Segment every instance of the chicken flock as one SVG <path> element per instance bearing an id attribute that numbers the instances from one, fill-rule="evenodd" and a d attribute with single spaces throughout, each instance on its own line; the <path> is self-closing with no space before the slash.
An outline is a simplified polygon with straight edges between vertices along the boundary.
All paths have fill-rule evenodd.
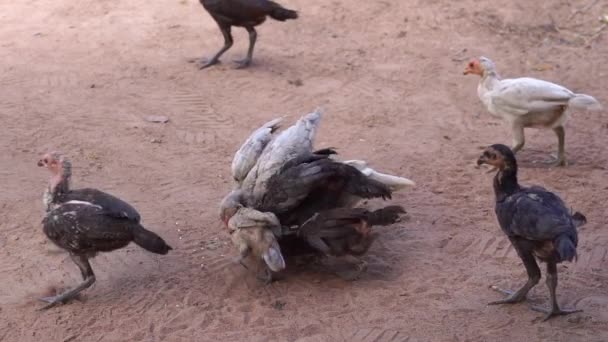
<path id="1" fill-rule="evenodd" d="M 280 246 L 281 239 L 296 239 L 325 257 L 344 257 L 353 260 L 359 255 L 363 255 L 371 245 L 375 236 L 371 229 L 375 225 L 389 225 L 396 222 L 405 211 L 401 206 L 394 205 L 371 211 L 356 206 L 360 200 L 377 198 L 390 199 L 393 191 L 406 186 L 411 186 L 415 183 L 408 179 L 379 173 L 368 167 L 364 161 L 339 161 L 332 158 L 337 152 L 331 148 L 313 150 L 314 141 L 322 116 L 321 110 L 317 110 L 301 118 L 292 126 L 278 133 L 280 119 L 273 120 L 254 131 L 235 154 L 232 165 L 232 174 L 235 184 L 234 188 L 221 203 L 220 215 L 240 253 L 239 263 L 249 255 L 258 263 L 265 262 L 265 281 L 270 282 L 272 273 L 283 270 L 285 265 Z M 365 269 L 365 263 L 357 259 L 360 272 Z"/>
<path id="2" fill-rule="evenodd" d="M 400 204 L 390 203 L 393 193 L 416 185 L 411 179 L 376 171 L 363 160 L 339 160 L 337 149 L 327 146 L 315 147 L 315 139 L 324 113 L 318 109 L 303 116 L 293 124 L 283 129 L 284 118 L 276 118 L 255 129 L 235 153 L 231 166 L 232 188 L 220 203 L 219 216 L 238 254 L 234 261 L 254 270 L 257 277 L 265 283 L 273 281 L 274 275 L 286 269 L 289 256 L 300 253 L 318 256 L 322 259 L 342 259 L 351 264 L 353 271 L 348 274 L 348 279 L 356 279 L 367 267 L 363 257 L 381 232 L 374 226 L 389 226 L 398 222 L 407 212 Z M 546 263 L 546 281 L 550 296 L 549 308 L 532 307 L 546 314 L 545 319 L 581 311 L 561 308 L 557 302 L 557 264 L 577 258 L 578 228 L 587 222 L 585 215 L 570 210 L 558 195 L 538 186 L 524 187 L 518 183 L 518 165 L 515 154 L 524 147 L 524 129 L 531 127 L 552 129 L 558 138 L 556 165 L 567 166 L 564 126 L 570 112 L 582 110 L 601 110 L 601 104 L 590 95 L 575 93 L 560 85 L 532 78 L 500 79 L 493 62 L 488 57 L 478 57 L 467 63 L 464 73 L 480 76 L 477 94 L 490 114 L 506 121 L 512 129 L 513 143 L 511 147 L 499 144 L 488 146 L 476 161 L 478 165 L 486 164 L 494 168 L 495 213 L 500 227 L 521 258 L 528 276 L 527 282 L 515 292 L 493 287 L 508 297 L 489 304 L 506 304 L 524 301 L 528 292 L 540 281 L 541 273 L 537 260 Z M 72 299 L 95 282 L 95 276 L 88 259 L 99 253 L 116 250 L 133 242 L 149 252 L 164 255 L 173 250 L 159 235 L 143 227 L 139 213 L 129 204 L 107 193 L 94 189 L 70 189 L 71 165 L 67 157 L 52 151 L 41 158 L 37 164 L 50 170 L 51 177 L 43 197 L 46 215 L 43 220 L 43 231 L 52 242 L 67 251 L 82 273 L 83 283 L 55 296 L 42 298 L 46 309 Z M 269 0 L 199 0 L 217 23 L 224 37 L 224 46 L 209 60 L 202 59 L 201 69 L 217 64 L 222 54 L 232 46 L 231 26 L 243 27 L 248 31 L 250 41 L 246 58 L 238 63 L 240 68 L 250 66 L 257 35 L 255 26 L 262 24 L 267 16 L 280 21 L 298 18 L 298 13 Z M 367 208 L 371 200 L 378 200 L 374 208 Z"/>

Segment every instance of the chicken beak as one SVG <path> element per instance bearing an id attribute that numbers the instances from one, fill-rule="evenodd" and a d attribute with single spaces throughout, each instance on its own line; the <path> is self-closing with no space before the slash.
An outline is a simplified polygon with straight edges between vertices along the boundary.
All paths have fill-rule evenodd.
<path id="1" fill-rule="evenodd" d="M 483 155 L 479 157 L 477 161 L 477 166 L 481 166 L 481 165 L 486 163 L 486 159 Z"/>
<path id="2" fill-rule="evenodd" d="M 467 75 L 473 72 L 473 70 L 467 66 L 463 72 L 463 75 Z"/>

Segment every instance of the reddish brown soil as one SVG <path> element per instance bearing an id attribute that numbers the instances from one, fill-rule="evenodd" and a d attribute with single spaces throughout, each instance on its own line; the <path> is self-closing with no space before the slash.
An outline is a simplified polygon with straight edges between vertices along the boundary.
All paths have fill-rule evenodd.
<path id="1" fill-rule="evenodd" d="M 247 70 L 233 70 L 230 59 L 243 56 L 247 42 L 245 30 L 235 29 L 236 46 L 224 56 L 225 64 L 201 72 L 186 59 L 214 53 L 223 43 L 217 27 L 197 1 L 7 1 L 0 5 L 1 113 L 0 158 L 0 341 L 542 341 L 608 341 L 608 170 L 608 120 L 603 113 L 576 113 L 567 126 L 567 148 L 571 165 L 565 169 L 540 167 L 533 163 L 556 149 L 555 136 L 549 131 L 527 130 L 528 148 L 521 153 L 521 182 L 542 185 L 558 192 L 572 207 L 585 213 L 590 223 L 581 229 L 578 263 L 560 265 L 558 296 L 563 306 L 582 308 L 585 312 L 544 322 L 524 304 L 503 307 L 485 305 L 501 297 L 488 286 L 517 287 L 526 280 L 523 266 L 498 227 L 493 212 L 491 176 L 472 166 L 482 147 L 491 143 L 510 143 L 510 130 L 487 114 L 476 96 L 477 78 L 461 75 L 466 59 L 482 54 L 493 58 L 504 76 L 528 75 L 558 82 L 608 104 L 608 29 L 588 44 L 578 35 L 591 33 L 599 27 L 598 16 L 608 13 L 608 2 L 601 1 L 567 21 L 573 11 L 586 6 L 589 1 L 473 1 L 282 0 L 283 4 L 300 11 L 301 19 L 284 23 L 270 21 L 260 28 L 254 66 Z M 370 269 L 359 281 L 349 282 L 317 269 L 291 267 L 285 278 L 265 288 L 231 259 L 235 253 L 217 218 L 217 204 L 230 187 L 229 168 L 232 154 L 254 127 L 281 114 L 293 118 L 320 105 L 327 109 L 317 146 L 337 146 L 344 158 L 367 159 L 375 168 L 415 179 L 419 187 L 397 195 L 394 201 L 407 207 L 410 220 L 380 230 L 381 236 L 366 258 Z M 40 313 L 36 298 L 80 281 L 76 266 L 47 241 L 41 230 L 42 195 L 48 174 L 35 166 L 41 152 L 59 149 L 74 160 L 74 186 L 94 186 L 129 200 L 142 213 L 144 225 L 165 237 L 176 250 L 166 257 L 152 255 L 135 246 L 97 257 L 92 263 L 99 281 L 76 302 Z M 545 304 L 549 296 L 543 281 L 530 293 L 530 303 Z M 147 115 L 167 115 L 171 121 L 165 125 L 143 121 Z M 550 17 L 562 29 L 554 30 Z"/>

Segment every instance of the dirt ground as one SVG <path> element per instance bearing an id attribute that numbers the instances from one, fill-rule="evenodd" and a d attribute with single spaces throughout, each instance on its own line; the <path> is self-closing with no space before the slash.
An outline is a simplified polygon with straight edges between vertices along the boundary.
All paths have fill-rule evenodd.
<path id="1" fill-rule="evenodd" d="M 501 297 L 488 286 L 519 287 L 525 280 L 525 269 L 497 225 L 493 211 L 492 176 L 472 167 L 483 145 L 511 142 L 510 129 L 488 115 L 476 95 L 477 78 L 461 75 L 468 58 L 482 54 L 494 59 L 504 77 L 527 75 L 558 82 L 577 92 L 589 93 L 608 105 L 608 29 L 590 37 L 600 26 L 599 15 L 608 14 L 608 1 L 516 0 L 497 5 L 495 1 L 447 1 L 281 0 L 283 4 L 300 12 L 299 20 L 282 23 L 270 21 L 261 27 L 252 69 L 234 70 L 229 60 L 244 55 L 248 41 L 244 29 L 234 29 L 236 44 L 223 58 L 224 64 L 200 72 L 188 59 L 214 53 L 223 44 L 218 28 L 196 0 L 90 1 L 43 0 L 0 3 L 0 113 L 1 117 L 0 154 L 0 341 L 411 341 L 608 341 L 608 180 L 608 119 L 605 113 L 575 113 L 566 128 L 570 167 L 546 168 L 534 163 L 556 149 L 556 139 L 550 131 L 527 130 L 527 148 L 521 154 L 521 183 L 542 185 L 558 192 L 573 208 L 584 213 L 590 222 L 580 230 L 579 262 L 560 265 L 558 297 L 563 306 L 585 309 L 581 313 L 544 322 L 525 303 L 506 307 L 485 305 Z M 406 206 L 410 219 L 385 229 L 365 259 L 370 267 L 360 280 L 349 282 L 317 268 L 290 266 L 283 279 L 265 288 L 231 259 L 236 255 L 217 217 L 218 202 L 230 190 L 229 168 L 232 155 L 251 130 L 269 119 L 286 114 L 291 121 L 320 105 L 327 111 L 317 141 L 319 146 L 337 146 L 343 158 L 367 159 L 376 169 L 415 179 L 417 188 L 396 195 L 393 202 Z M 140 211 L 145 226 L 161 234 L 175 249 L 167 256 L 155 256 L 134 245 L 92 260 L 98 282 L 76 302 L 42 312 L 36 298 L 81 281 L 77 267 L 47 241 L 40 228 L 43 211 L 41 197 L 49 175 L 35 165 L 41 153 L 58 149 L 72 158 L 75 187 L 94 186 L 126 199 Z M 545 304 L 549 295 L 543 280 L 531 293 L 530 303 Z M 164 125 L 143 120 L 149 115 L 167 115 L 171 120 Z"/>

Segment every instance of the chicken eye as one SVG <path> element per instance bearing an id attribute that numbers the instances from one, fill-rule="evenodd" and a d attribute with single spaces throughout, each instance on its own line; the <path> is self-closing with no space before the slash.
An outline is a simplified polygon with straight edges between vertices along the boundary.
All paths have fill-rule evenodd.
<path id="1" fill-rule="evenodd" d="M 48 163 L 48 159 L 46 158 L 44 158 L 43 161 L 46 165 Z"/>
<path id="2" fill-rule="evenodd" d="M 474 67 L 474 62 L 470 62 L 469 65 L 469 67 Z"/>

